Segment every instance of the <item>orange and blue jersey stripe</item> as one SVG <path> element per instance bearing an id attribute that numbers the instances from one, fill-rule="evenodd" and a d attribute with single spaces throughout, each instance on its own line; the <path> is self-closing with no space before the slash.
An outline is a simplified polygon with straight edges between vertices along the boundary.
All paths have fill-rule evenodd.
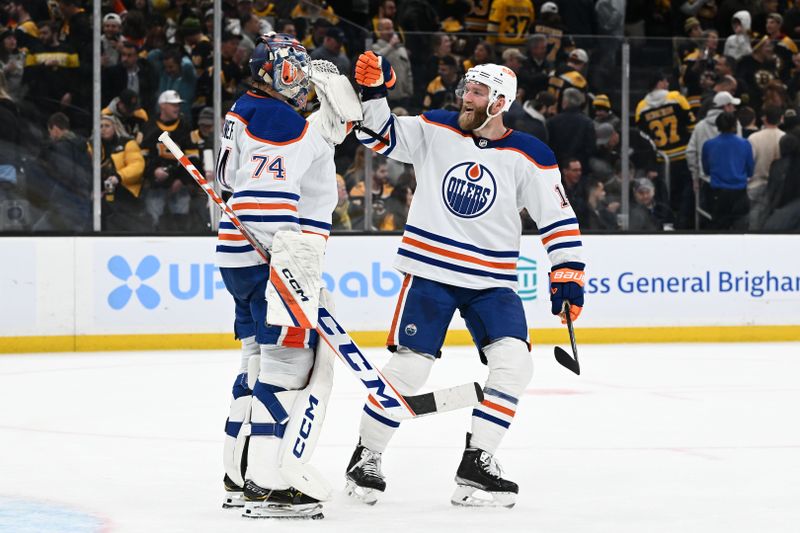
<path id="1" fill-rule="evenodd" d="M 581 247 L 583 243 L 579 240 L 580 232 L 577 218 L 568 218 L 561 220 L 540 228 L 539 232 L 542 242 L 545 247 L 548 254 L 557 250 L 568 248 Z"/>
<path id="2" fill-rule="evenodd" d="M 483 248 L 470 244 L 457 241 L 407 224 L 397 255 L 422 263 L 455 272 L 513 282 L 517 281 L 516 266 L 519 254 L 518 250 L 500 251 Z"/>

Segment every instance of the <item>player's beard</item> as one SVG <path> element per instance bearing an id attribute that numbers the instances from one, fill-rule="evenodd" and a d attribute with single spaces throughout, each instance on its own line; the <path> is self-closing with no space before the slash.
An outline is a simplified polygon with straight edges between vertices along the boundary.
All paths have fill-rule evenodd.
<path id="1" fill-rule="evenodd" d="M 465 107 L 463 103 L 458 118 L 458 123 L 461 129 L 468 131 L 474 130 L 480 127 L 487 118 L 487 107 L 482 109 L 473 106 L 472 112 L 465 111 Z"/>

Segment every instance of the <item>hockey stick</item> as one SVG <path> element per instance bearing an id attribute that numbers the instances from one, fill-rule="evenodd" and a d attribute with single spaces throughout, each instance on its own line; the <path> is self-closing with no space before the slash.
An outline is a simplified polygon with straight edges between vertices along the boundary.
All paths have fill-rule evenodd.
<path id="1" fill-rule="evenodd" d="M 574 358 L 569 355 L 565 350 L 558 346 L 554 347 L 554 354 L 557 362 L 577 375 L 580 375 L 580 368 L 578 358 L 578 354 L 573 326 L 572 320 L 570 314 L 570 304 L 565 301 L 564 310 L 566 320 L 573 354 Z"/>
<path id="2" fill-rule="evenodd" d="M 349 335 L 323 305 L 318 308 L 318 321 L 315 329 L 321 338 L 354 373 L 370 391 L 369 398 L 370 403 L 383 410 L 391 417 L 397 420 L 401 420 L 473 406 L 483 401 L 483 393 L 479 384 L 474 382 L 414 396 L 402 396 L 392 385 L 370 362 Z M 166 132 L 162 132 L 159 139 L 207 194 L 223 211 L 248 242 L 268 265 L 270 261 L 270 254 L 242 223 L 232 209 L 219 197 L 205 178 Z M 310 323 L 306 316 L 297 317 L 299 323 Z M 271 268 L 271 277 L 279 278 Z"/>

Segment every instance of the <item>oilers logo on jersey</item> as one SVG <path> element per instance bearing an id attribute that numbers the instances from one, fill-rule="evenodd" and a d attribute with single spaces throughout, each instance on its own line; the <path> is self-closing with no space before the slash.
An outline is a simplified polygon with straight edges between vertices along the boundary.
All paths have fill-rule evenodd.
<path id="1" fill-rule="evenodd" d="M 448 170 L 443 181 L 442 193 L 445 204 L 451 213 L 462 218 L 475 218 L 487 212 L 491 207 L 496 197 L 497 187 L 495 179 L 491 172 L 484 165 L 473 162 L 464 162 L 456 165 Z"/>

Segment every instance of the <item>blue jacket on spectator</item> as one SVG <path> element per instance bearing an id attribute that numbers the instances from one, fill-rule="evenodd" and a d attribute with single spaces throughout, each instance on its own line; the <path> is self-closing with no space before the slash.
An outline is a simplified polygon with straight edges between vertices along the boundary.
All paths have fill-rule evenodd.
<path id="1" fill-rule="evenodd" d="M 180 71 L 180 75 L 176 77 L 169 76 L 164 70 L 162 62 L 162 49 L 154 49 L 148 53 L 148 60 L 154 68 L 158 78 L 158 90 L 156 94 L 156 100 L 162 92 L 169 90 L 174 90 L 178 92 L 182 99 L 181 110 L 185 117 L 191 117 L 191 108 L 194 101 L 197 77 L 195 68 L 190 58 L 183 56 L 181 60 Z M 147 113 L 157 114 L 157 109 L 149 110 L 148 108 Z"/>
<path id="2" fill-rule="evenodd" d="M 733 133 L 723 133 L 718 136 L 707 141 L 702 147 L 702 163 L 704 172 L 711 177 L 711 187 L 721 189 L 740 190 L 746 188 L 748 180 L 752 175 L 754 170 L 754 161 L 751 147 L 746 140 Z"/>

